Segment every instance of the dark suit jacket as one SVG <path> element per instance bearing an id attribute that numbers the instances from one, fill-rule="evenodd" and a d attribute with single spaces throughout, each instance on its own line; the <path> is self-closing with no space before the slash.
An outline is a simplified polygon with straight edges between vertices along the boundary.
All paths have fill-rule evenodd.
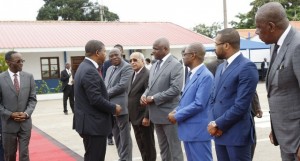
<path id="1" fill-rule="evenodd" d="M 62 81 L 62 92 L 68 84 L 70 76 L 67 72 L 67 71 L 65 68 L 62 72 L 61 70 L 61 76 L 60 80 Z"/>
<path id="2" fill-rule="evenodd" d="M 79 134 L 92 135 L 99 135 L 106 136 L 111 132 L 112 128 L 112 115 L 115 111 L 115 104 L 110 103 L 108 100 L 108 96 L 104 82 L 93 63 L 89 60 L 85 59 L 80 65 L 77 70 L 75 77 L 75 82 L 74 86 L 75 92 L 75 99 L 74 120 L 73 125 L 76 130 Z"/>
<path id="3" fill-rule="evenodd" d="M 253 133 L 254 128 L 252 120 L 250 105 L 252 99 L 255 92 L 258 80 L 257 70 L 255 64 L 241 54 L 237 57 L 234 60 L 226 69 L 222 75 L 221 73 L 222 69 L 225 63 L 220 64 L 217 69 L 213 91 L 211 95 L 210 105 L 211 107 L 212 120 L 215 120 L 218 127 L 223 131 L 223 135 L 215 138 L 215 143 L 219 145 L 240 146 L 248 145 L 254 142 Z"/>
<path id="4" fill-rule="evenodd" d="M 146 89 L 148 85 L 149 74 L 149 70 L 145 67 L 143 67 L 143 68 L 140 72 L 136 77 L 133 83 L 129 85 L 128 102 L 128 107 L 130 120 L 133 125 L 141 125 L 142 123 L 143 118 L 149 118 L 149 115 L 148 108 L 144 107 L 141 107 L 140 103 L 140 99 L 142 95 Z M 134 74 L 133 75 L 130 82 L 132 82 L 132 81 Z"/>
<path id="5" fill-rule="evenodd" d="M 34 80 L 33 75 L 26 72 L 20 71 L 20 90 L 18 95 L 14 86 L 11 78 L 7 70 L 6 72 L 0 74 L 0 109 L 2 125 L 2 132 L 11 133 L 15 133 L 21 130 L 25 131 L 29 131 L 32 127 L 32 123 L 31 116 L 35 108 L 37 102 L 36 97 L 35 83 Z M 29 116 L 29 118 L 22 122 L 16 122 L 10 118 L 12 112 L 26 112 Z"/>

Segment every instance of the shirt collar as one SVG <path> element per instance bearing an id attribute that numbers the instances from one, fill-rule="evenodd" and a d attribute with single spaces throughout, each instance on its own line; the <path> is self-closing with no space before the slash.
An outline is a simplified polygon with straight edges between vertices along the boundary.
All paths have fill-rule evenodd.
<path id="1" fill-rule="evenodd" d="M 194 68 L 190 71 L 191 73 L 190 78 L 190 80 L 193 76 L 202 65 L 203 67 L 203 63 L 200 64 Z"/>
<path id="2" fill-rule="evenodd" d="M 228 63 L 227 67 L 241 54 L 239 50 L 238 52 L 237 52 L 227 59 L 227 63 Z"/>
<path id="3" fill-rule="evenodd" d="M 14 75 L 14 74 L 16 74 L 11 71 L 10 70 L 8 67 L 8 72 L 10 76 L 10 77 L 14 77 Z M 20 72 L 19 71 L 16 73 L 18 77 L 19 75 L 20 77 Z"/>
<path id="4" fill-rule="evenodd" d="M 135 74 L 139 74 L 144 67 L 144 65 L 139 71 L 135 72 Z"/>
<path id="5" fill-rule="evenodd" d="M 84 58 L 92 62 L 93 64 L 96 68 L 97 70 L 99 66 L 94 60 L 93 60 L 87 57 Z"/>
<path id="6" fill-rule="evenodd" d="M 287 36 L 287 35 L 291 29 L 291 25 L 289 25 L 284 32 L 280 37 L 277 43 L 278 46 L 279 44 L 279 48 L 278 51 L 280 49 L 284 41 Z"/>

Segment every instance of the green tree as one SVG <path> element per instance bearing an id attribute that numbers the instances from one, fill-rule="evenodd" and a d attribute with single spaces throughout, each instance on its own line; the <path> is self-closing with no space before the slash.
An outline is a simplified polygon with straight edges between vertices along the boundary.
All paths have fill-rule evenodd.
<path id="1" fill-rule="evenodd" d="M 194 27 L 193 30 L 194 31 L 198 33 L 202 34 L 208 37 L 213 38 L 215 37 L 218 30 L 221 29 L 221 24 L 216 22 L 214 22 L 211 26 L 207 26 L 204 24 L 200 24 Z"/>
<path id="2" fill-rule="evenodd" d="M 5 59 L 4 53 L 0 53 L 0 73 L 2 73 L 2 72 L 7 70 L 8 69 L 8 65 L 6 64 Z"/>
<path id="3" fill-rule="evenodd" d="M 287 15 L 289 20 L 295 21 L 299 21 L 300 19 L 300 1 L 298 0 L 255 0 L 249 4 L 253 7 L 252 8 L 249 12 L 243 14 L 241 13 L 235 16 L 240 20 L 238 22 L 234 21 L 231 21 L 230 24 L 235 28 L 241 28 L 239 29 L 248 28 L 255 28 L 255 15 L 259 7 L 266 3 L 273 1 L 274 1 L 278 2 L 282 4 L 286 10 Z"/>
<path id="4" fill-rule="evenodd" d="M 38 14 L 36 19 L 39 20 L 57 20 L 61 19 L 62 20 L 83 21 L 99 21 L 100 19 L 100 8 L 103 9 L 103 16 L 104 20 L 109 21 L 116 21 L 120 20 L 118 15 L 114 13 L 109 11 L 109 9 L 105 6 L 100 6 L 97 2 L 95 3 L 89 2 L 89 0 L 44 0 L 45 2 L 44 6 L 43 6 L 39 9 Z"/>

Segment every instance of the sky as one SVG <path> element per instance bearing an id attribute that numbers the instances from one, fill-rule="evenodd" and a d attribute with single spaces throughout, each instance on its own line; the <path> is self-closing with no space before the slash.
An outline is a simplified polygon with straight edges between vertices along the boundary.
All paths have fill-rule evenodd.
<path id="1" fill-rule="evenodd" d="M 108 7 L 111 12 L 118 14 L 121 22 L 171 22 L 186 28 L 191 29 L 199 24 L 203 24 L 210 25 L 214 22 L 223 23 L 223 0 L 89 0 L 94 2 L 98 2 Z M 44 2 L 43 0 L 0 0 L 0 21 L 35 21 L 39 9 L 43 6 Z M 246 13 L 251 10 L 250 3 L 255 0 L 227 0 L 227 17 L 228 21 L 237 20 L 235 17 L 238 13 Z"/>

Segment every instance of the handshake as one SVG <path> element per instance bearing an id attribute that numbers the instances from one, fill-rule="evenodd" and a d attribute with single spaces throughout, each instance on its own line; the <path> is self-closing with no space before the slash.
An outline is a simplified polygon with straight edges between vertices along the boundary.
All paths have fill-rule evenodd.
<path id="1" fill-rule="evenodd" d="M 223 131 L 218 128 L 215 122 L 216 121 L 211 121 L 208 125 L 207 129 L 209 133 L 211 136 L 220 137 L 223 133 Z"/>

